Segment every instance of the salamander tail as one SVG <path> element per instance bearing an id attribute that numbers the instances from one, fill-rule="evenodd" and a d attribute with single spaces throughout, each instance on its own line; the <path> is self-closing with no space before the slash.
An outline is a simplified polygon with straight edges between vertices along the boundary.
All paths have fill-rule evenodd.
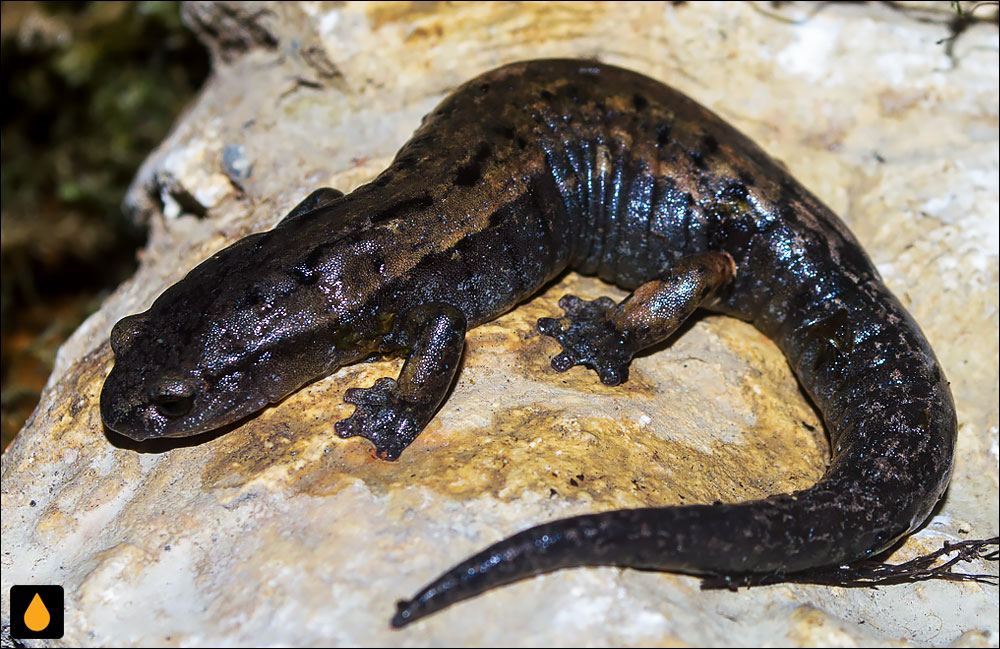
<path id="1" fill-rule="evenodd" d="M 400 601 L 391 626 L 401 627 L 445 607 L 495 587 L 554 570 L 578 566 L 616 566 L 704 575 L 734 576 L 785 573 L 838 564 L 874 553 L 908 532 L 908 528 L 872 526 L 866 519 L 866 499 L 877 496 L 841 483 L 828 474 L 827 479 L 804 491 L 743 503 L 621 510 L 557 520 L 522 531 L 459 563 L 417 593 L 413 599 Z"/>

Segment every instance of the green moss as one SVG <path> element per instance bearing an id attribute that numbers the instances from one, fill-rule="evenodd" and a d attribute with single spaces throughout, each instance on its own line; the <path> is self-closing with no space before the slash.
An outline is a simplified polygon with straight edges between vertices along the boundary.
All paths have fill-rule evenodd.
<path id="1" fill-rule="evenodd" d="M 3 3 L 0 60 L 3 75 L 2 138 L 0 169 L 0 208 L 2 219 L 3 432 L 5 445 L 34 405 L 48 369 L 23 370 L 23 363 L 49 365 L 60 343 L 99 302 L 99 297 L 134 271 L 136 249 L 145 234 L 121 212 L 122 199 L 141 162 L 165 136 L 176 117 L 208 74 L 208 55 L 182 25 L 178 2 L 14 2 Z"/>

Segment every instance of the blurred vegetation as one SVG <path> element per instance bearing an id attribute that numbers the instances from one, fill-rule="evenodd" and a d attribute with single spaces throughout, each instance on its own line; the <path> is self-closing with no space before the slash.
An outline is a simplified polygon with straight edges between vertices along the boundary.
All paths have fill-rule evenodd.
<path id="1" fill-rule="evenodd" d="M 205 79 L 209 69 L 208 55 L 181 23 L 178 2 L 4 2 L 0 5 L 3 89 L 0 174 L 2 235 L 2 442 L 5 448 L 36 404 L 60 343 L 96 308 L 105 295 L 134 271 L 137 250 L 146 234 L 126 218 L 120 206 L 128 185 L 146 155 L 164 138 L 175 119 Z"/>

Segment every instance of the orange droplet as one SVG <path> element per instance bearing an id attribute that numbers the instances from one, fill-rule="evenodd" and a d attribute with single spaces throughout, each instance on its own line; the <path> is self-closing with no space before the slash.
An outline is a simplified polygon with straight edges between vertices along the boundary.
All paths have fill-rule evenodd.
<path id="1" fill-rule="evenodd" d="M 39 632 L 45 629 L 49 625 L 51 618 L 50 614 L 37 592 L 26 610 L 24 616 L 24 621 L 27 628 L 34 632 Z"/>

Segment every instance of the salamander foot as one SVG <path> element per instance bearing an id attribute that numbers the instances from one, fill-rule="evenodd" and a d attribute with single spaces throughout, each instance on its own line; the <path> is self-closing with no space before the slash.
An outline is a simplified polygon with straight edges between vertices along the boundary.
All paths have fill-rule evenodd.
<path id="1" fill-rule="evenodd" d="M 596 371 L 602 383 L 609 386 L 617 385 L 627 380 L 629 372 L 628 368 L 634 352 L 634 346 L 630 344 L 625 333 L 618 330 L 611 317 L 616 305 L 612 299 L 604 296 L 592 301 L 585 301 L 573 295 L 567 295 L 560 299 L 559 304 L 566 314 L 560 318 L 539 318 L 538 327 L 542 334 L 555 338 L 563 346 L 563 351 L 551 360 L 552 367 L 558 371 L 563 372 L 576 365 L 584 365 Z"/>
<path id="2" fill-rule="evenodd" d="M 421 414 L 425 408 L 408 402 L 396 394 L 397 382 L 391 378 L 380 378 L 369 388 L 350 388 L 345 392 L 344 401 L 356 406 L 354 413 L 346 419 L 336 422 L 334 431 L 342 438 L 360 436 L 371 441 L 375 446 L 378 457 L 385 460 L 396 460 L 405 448 L 418 436 L 427 418 Z"/>

